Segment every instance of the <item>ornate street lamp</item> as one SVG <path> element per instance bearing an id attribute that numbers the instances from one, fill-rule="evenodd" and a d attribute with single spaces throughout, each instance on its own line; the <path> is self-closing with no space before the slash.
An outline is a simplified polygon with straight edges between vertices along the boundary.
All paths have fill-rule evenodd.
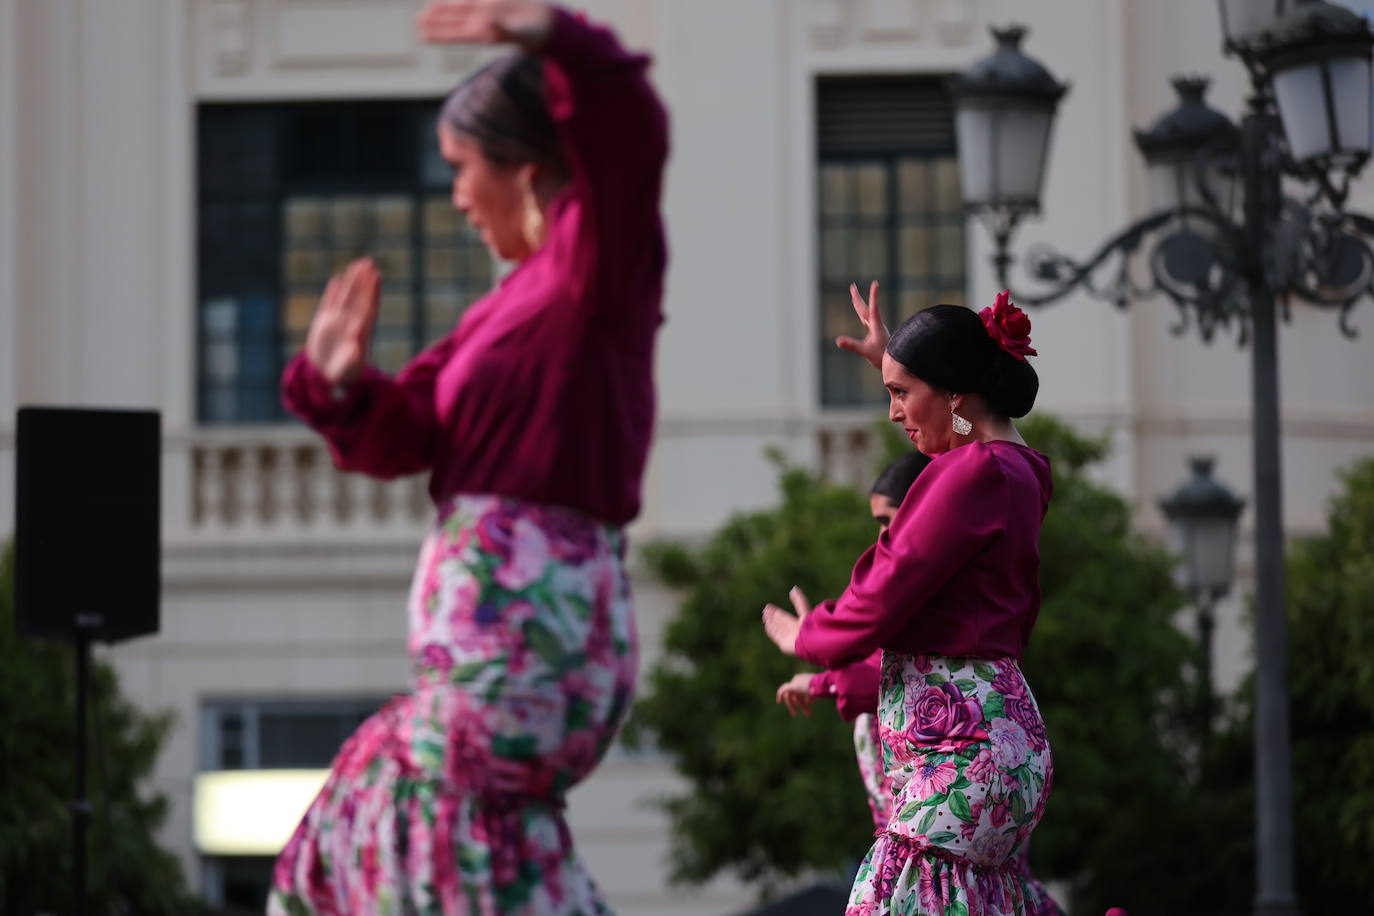
<path id="1" fill-rule="evenodd" d="M 1253 90 L 1237 130 L 1225 130 L 1226 118 L 1206 107 L 1199 81 L 1176 81 L 1182 104 L 1136 137 L 1149 169 L 1152 213 L 1119 231 L 1087 259 L 1078 260 L 1046 246 L 1034 246 L 1024 257 L 1024 271 L 1037 283 L 1034 290 L 1015 290 L 1011 239 L 1022 216 L 1039 212 L 1041 172 L 1055 105 L 1064 89 L 1044 67 L 1019 52 L 1024 29 L 997 31 L 998 51 L 950 83 L 956 109 L 967 210 L 989 225 L 995 245 L 992 258 L 999 284 L 1023 306 L 1047 305 L 1079 290 L 1124 308 L 1132 302 L 1161 296 L 1178 309 L 1177 335 L 1195 325 L 1205 341 L 1232 324 L 1251 349 L 1256 552 L 1255 631 L 1256 914 L 1297 916 L 1292 860 L 1292 819 L 1276 324 L 1295 300 L 1337 311 L 1342 334 L 1356 337 L 1348 316 L 1360 298 L 1374 291 L 1374 219 L 1344 209 L 1349 186 L 1370 153 L 1370 59 L 1374 33 L 1359 16 L 1319 0 L 1219 0 L 1227 53 L 1239 57 L 1249 71 Z M 1004 123 L 1047 125 L 1028 148 L 1009 147 L 1009 131 L 991 130 L 978 112 L 991 106 Z M 1035 181 L 1013 186 L 991 179 L 998 165 L 1030 148 Z M 990 93 L 991 75 L 1016 72 L 1041 92 Z M 1143 283 L 1131 274 L 1135 254 L 1142 254 L 1150 272 Z M 1301 198 L 1286 196 L 1284 178 L 1301 191 Z"/>
<path id="2" fill-rule="evenodd" d="M 1193 476 L 1167 498 L 1160 501 L 1160 507 L 1170 525 L 1170 542 L 1174 553 L 1181 558 L 1181 584 L 1190 597 L 1196 610 L 1201 648 L 1201 733 L 1205 740 L 1212 726 L 1212 637 L 1215 625 L 1215 604 L 1229 592 L 1234 577 L 1236 532 L 1244 502 L 1213 477 L 1214 459 L 1195 455 L 1190 461 Z"/>
<path id="3" fill-rule="evenodd" d="M 1022 216 L 1039 212 L 1041 191 L 1053 120 L 1060 99 L 1069 87 L 1056 81 L 1042 65 L 1022 53 L 1019 46 L 1027 31 L 1015 25 L 1006 29 L 992 29 L 998 51 L 963 73 L 950 78 L 947 86 L 956 103 L 956 134 L 961 156 L 961 181 L 964 202 L 981 213 L 993 214 L 999 221 L 990 227 L 995 234 L 1009 234 Z"/>

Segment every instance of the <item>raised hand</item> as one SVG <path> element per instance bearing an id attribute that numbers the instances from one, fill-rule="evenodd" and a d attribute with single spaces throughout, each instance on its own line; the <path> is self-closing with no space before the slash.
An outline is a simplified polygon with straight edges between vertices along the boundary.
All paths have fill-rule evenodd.
<path id="1" fill-rule="evenodd" d="M 811 605 L 803 592 L 795 586 L 788 594 L 796 612 L 795 616 L 772 604 L 766 605 L 761 615 L 767 635 L 785 655 L 796 655 L 795 643 L 801 627 L 801 621 L 811 612 Z"/>
<path id="2" fill-rule="evenodd" d="M 837 337 L 836 345 L 840 348 L 860 355 L 876 368 L 881 369 L 881 361 L 890 335 L 882 320 L 878 307 L 878 297 L 879 285 L 877 281 L 872 281 L 870 289 L 870 296 L 866 303 L 861 295 L 856 284 L 851 284 L 850 291 L 853 306 L 866 331 L 865 337 L 861 340 L 846 336 Z"/>
<path id="3" fill-rule="evenodd" d="M 422 40 L 432 43 L 515 43 L 532 50 L 543 43 L 551 28 L 552 12 L 549 4 L 532 0 L 434 0 L 417 15 L 417 23 Z"/>
<path id="4" fill-rule="evenodd" d="M 809 718 L 813 699 L 810 693 L 811 682 L 815 675 L 810 673 L 799 673 L 778 687 L 775 696 L 776 701 L 786 705 L 790 714 L 794 717 L 800 712 Z"/>
<path id="5" fill-rule="evenodd" d="M 331 385 L 346 385 L 356 380 L 361 373 L 366 360 L 368 345 L 379 306 L 380 274 L 371 258 L 352 261 L 342 273 L 331 278 L 327 285 L 316 313 L 309 328 L 305 344 L 306 357 Z"/>

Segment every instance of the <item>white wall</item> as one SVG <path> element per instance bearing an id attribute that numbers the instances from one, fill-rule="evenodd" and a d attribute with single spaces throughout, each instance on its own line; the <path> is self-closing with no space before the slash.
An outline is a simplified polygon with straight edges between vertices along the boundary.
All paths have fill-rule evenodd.
<path id="1" fill-rule="evenodd" d="M 16 205 L 20 179 L 18 155 L 19 114 L 18 71 L 18 0 L 0 0 L 0 200 L 8 203 L 0 208 L 0 483 L 0 522 L 0 531 L 7 531 L 13 514 L 13 489 L 7 482 L 13 480 L 14 468 L 13 418 L 17 399 L 17 372 L 19 292 L 16 274 L 17 244 L 20 223 Z"/>
<path id="2" fill-rule="evenodd" d="M 112 652 L 135 700 L 178 711 L 181 723 L 159 765 L 158 784 L 176 803 L 165 837 L 191 864 L 189 786 L 197 764 L 197 710 L 215 695 L 385 692 L 403 688 L 406 674 L 400 608 L 414 545 L 374 540 L 367 556 L 305 540 L 295 552 L 201 540 L 188 528 L 194 380 L 194 106 L 197 101 L 430 96 L 441 94 L 488 52 L 418 47 L 410 28 L 415 0 L 0 0 L 0 216 L 0 476 L 11 479 L 13 406 L 26 402 L 158 406 L 165 416 L 166 595 L 163 633 Z M 749 0 L 597 0 L 579 5 L 618 24 L 631 43 L 654 50 L 656 80 L 673 112 L 673 150 L 665 199 L 673 252 L 658 366 L 661 418 L 636 537 L 700 537 L 732 511 L 770 503 L 776 477 L 761 452 L 778 443 L 800 462 L 817 459 L 815 429 L 835 416 L 817 408 L 814 81 L 818 75 L 864 72 L 955 72 L 991 51 L 986 25 L 1018 20 L 1031 27 L 1025 49 L 1073 86 L 1061 106 L 1048 169 L 1043 218 L 1021 228 L 1014 249 L 1046 241 L 1080 258 L 1144 211 L 1143 167 L 1129 135 L 1175 104 L 1170 74 L 1211 72 L 1213 106 L 1238 115 L 1245 86 L 1239 66 L 1220 58 L 1215 6 L 1188 0 Z M 1155 500 L 1185 478 L 1187 453 L 1215 453 L 1221 479 L 1250 496 L 1248 355 L 1225 336 L 1210 347 L 1168 334 L 1174 310 L 1161 301 L 1136 305 L 1126 314 L 1077 293 L 1034 316 L 1042 408 L 1113 436 L 1118 449 L 1100 476 L 1134 502 L 1144 529 L 1161 529 Z M 1333 317 L 1299 305 L 1281 335 L 1286 513 L 1294 533 L 1318 529 L 1337 468 L 1374 451 L 1374 364 L 1368 357 L 1374 317 L 1366 303 L 1354 317 L 1367 333 L 1354 343 L 1339 337 Z M 664 822 L 625 802 L 675 785 L 663 765 L 620 760 L 573 795 L 572 817 L 596 874 L 627 913 L 729 912 L 748 896 L 729 882 L 688 896 L 663 890 Z M 1223 607 L 1217 671 L 1230 684 L 1247 665 L 1248 641 L 1235 599 Z M 970 302 L 989 303 L 997 289 L 985 230 L 969 226 Z M 674 605 L 673 595 L 642 582 L 639 601 L 647 665 Z M 1374 182 L 1364 181 L 1353 205 L 1374 210 Z M 0 486 L 0 524 L 8 525 L 12 491 Z M 341 567 L 356 571 L 347 588 L 337 584 Z"/>

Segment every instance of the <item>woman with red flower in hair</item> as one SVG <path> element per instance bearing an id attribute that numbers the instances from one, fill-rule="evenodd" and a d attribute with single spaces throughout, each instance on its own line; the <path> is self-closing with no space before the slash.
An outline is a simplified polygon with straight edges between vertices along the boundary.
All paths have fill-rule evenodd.
<path id="1" fill-rule="evenodd" d="M 937 305 L 908 318 L 890 337 L 878 314 L 876 282 L 867 302 L 852 288 L 855 309 L 868 331 L 864 339 L 840 338 L 838 345 L 861 355 L 880 371 L 890 396 L 889 416 L 932 461 L 912 486 L 887 530 L 857 562 L 845 593 L 812 609 L 803 594 L 792 594 L 796 616 L 770 604 L 762 613 L 767 633 L 783 652 L 828 668 L 840 667 L 882 650 L 878 718 L 887 776 L 894 791 L 890 816 L 857 874 L 847 913 L 851 916 L 1022 916 L 1039 911 L 1035 897 L 1017 863 L 1045 807 L 1052 780 L 1052 760 L 1039 710 L 1019 668 L 1040 604 L 1038 539 L 1052 490 L 1049 459 L 1025 444 L 1012 421 L 1030 411 L 1038 390 L 1027 318 L 1004 293 L 979 313 L 957 306 Z"/>

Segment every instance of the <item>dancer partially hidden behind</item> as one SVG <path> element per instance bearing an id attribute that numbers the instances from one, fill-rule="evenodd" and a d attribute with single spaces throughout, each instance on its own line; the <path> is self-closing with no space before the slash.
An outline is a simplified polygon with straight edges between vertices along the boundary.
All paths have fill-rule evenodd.
<path id="1" fill-rule="evenodd" d="M 1052 489 L 1049 459 L 1025 445 L 1011 420 L 1030 411 L 1038 389 L 1027 317 L 1003 294 L 982 313 L 943 304 L 915 314 L 889 338 L 878 311 L 876 283 L 867 302 L 853 289 L 854 306 L 868 331 L 862 341 L 843 337 L 839 345 L 859 353 L 880 371 L 890 396 L 890 420 L 902 424 L 918 449 L 934 459 L 912 486 L 889 528 L 859 560 L 843 596 L 811 609 L 804 595 L 792 594 L 797 617 L 769 604 L 762 613 L 767 634 L 784 652 L 833 670 L 882 650 L 879 731 L 893 795 L 890 816 L 858 871 L 847 911 L 852 916 L 967 913 L 971 916 L 1024 916 L 1029 908 L 1017 861 L 1043 811 L 1052 783 L 1052 761 L 1042 718 L 1018 664 L 1040 608 L 1038 538 Z"/>
<path id="2" fill-rule="evenodd" d="M 777 702 L 785 704 L 792 715 L 802 712 L 809 716 L 813 700 L 820 698 L 834 699 L 839 717 L 854 724 L 853 737 L 858 767 L 875 826 L 884 828 L 890 816 L 891 782 L 886 777 L 876 716 L 879 686 L 881 650 L 841 668 L 816 673 L 800 672 L 776 690 Z M 881 531 L 887 529 L 915 478 L 931 462 L 929 457 L 914 450 L 889 463 L 874 483 L 869 498 L 871 512 Z"/>
<path id="3" fill-rule="evenodd" d="M 285 370 L 286 405 L 327 439 L 338 467 L 384 478 L 427 471 L 438 516 L 421 552 L 408 601 L 413 692 L 394 700 L 362 725 L 340 750 L 328 780 L 278 860 L 268 908 L 271 914 L 593 914 L 610 912 L 574 851 L 563 811 L 565 793 L 595 768 L 629 708 L 636 672 L 636 640 L 624 560 L 623 526 L 636 515 L 654 413 L 652 362 L 667 254 L 658 205 L 667 147 L 666 114 L 646 79 L 648 59 L 625 52 L 611 33 L 544 3 L 450 0 L 426 7 L 419 28 L 430 42 L 512 42 L 521 52 L 494 61 L 461 84 L 442 106 L 438 142 L 455 171 L 453 199 L 497 256 L 519 263 L 496 290 L 470 308 L 457 327 L 392 378 L 364 363 L 382 279 L 370 261 L 356 262 L 326 289 L 303 352 Z"/>

